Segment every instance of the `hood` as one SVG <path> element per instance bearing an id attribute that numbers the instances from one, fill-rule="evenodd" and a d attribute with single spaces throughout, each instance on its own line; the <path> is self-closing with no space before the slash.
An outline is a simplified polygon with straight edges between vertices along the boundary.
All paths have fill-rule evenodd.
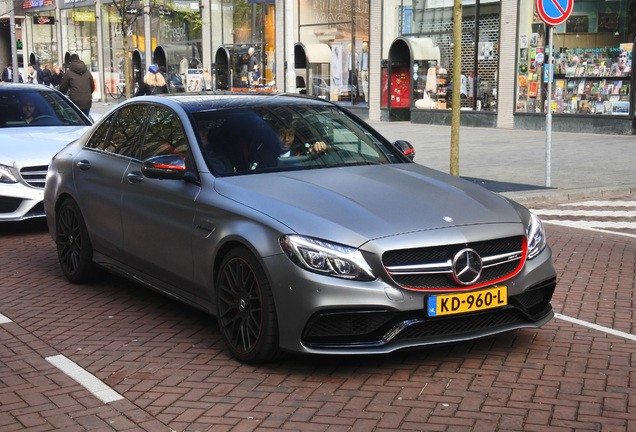
<path id="1" fill-rule="evenodd" d="M 75 62 L 71 62 L 69 68 L 74 72 L 78 74 L 83 74 L 87 71 L 87 67 L 83 61 L 73 61 Z"/>
<path id="2" fill-rule="evenodd" d="M 90 126 L 34 126 L 32 127 L 21 127 L 0 129 L 0 163 L 6 165 L 12 166 L 15 162 L 19 162 L 21 166 L 28 165 L 48 165 L 54 155 L 62 149 L 69 143 L 80 137 Z"/>
<path id="3" fill-rule="evenodd" d="M 515 208 L 505 199 L 475 184 L 417 164 L 391 164 L 249 175 L 216 179 L 215 187 L 217 192 L 226 197 L 241 203 L 273 218 L 288 226 L 292 232 L 328 239 L 347 239 L 349 246 L 358 246 L 371 239 L 413 232 L 466 225 L 502 223 L 521 223 L 521 219 Z"/>

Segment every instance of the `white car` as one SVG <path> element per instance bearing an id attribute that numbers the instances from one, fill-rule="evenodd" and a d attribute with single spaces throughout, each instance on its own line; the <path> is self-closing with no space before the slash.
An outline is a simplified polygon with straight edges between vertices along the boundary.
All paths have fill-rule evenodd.
<path id="1" fill-rule="evenodd" d="M 0 83 L 0 222 L 15 221 L 44 216 L 43 200 L 44 186 L 48 166 L 54 155 L 68 144 L 81 136 L 92 123 L 72 102 L 58 91 L 41 85 L 4 83 Z"/>

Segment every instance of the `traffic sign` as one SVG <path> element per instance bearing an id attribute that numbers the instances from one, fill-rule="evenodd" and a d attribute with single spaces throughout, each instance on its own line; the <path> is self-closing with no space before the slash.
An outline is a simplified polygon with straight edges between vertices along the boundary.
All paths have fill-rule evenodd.
<path id="1" fill-rule="evenodd" d="M 557 26 L 567 21 L 571 14 L 573 9 L 574 0 L 535 0 L 536 11 L 543 22 L 550 26 Z"/>

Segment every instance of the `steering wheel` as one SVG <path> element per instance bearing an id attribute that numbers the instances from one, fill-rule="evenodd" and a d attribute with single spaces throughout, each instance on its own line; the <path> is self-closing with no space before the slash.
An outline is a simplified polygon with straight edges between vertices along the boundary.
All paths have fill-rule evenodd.
<path id="1" fill-rule="evenodd" d="M 44 123 L 48 120 L 51 120 L 56 118 L 50 115 L 42 115 L 34 118 L 30 123 L 31 125 L 36 124 Z"/>

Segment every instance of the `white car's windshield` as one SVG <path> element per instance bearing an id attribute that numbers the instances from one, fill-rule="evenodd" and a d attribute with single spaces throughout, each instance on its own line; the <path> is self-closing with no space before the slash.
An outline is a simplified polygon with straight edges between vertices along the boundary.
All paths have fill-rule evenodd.
<path id="1" fill-rule="evenodd" d="M 227 175 L 296 169 L 311 169 L 340 166 L 394 163 L 401 160 L 380 141 L 336 107 L 320 106 L 285 105 L 202 111 L 194 113 L 196 128 L 200 134 L 202 148 L 210 168 L 216 175 Z"/>
<path id="2" fill-rule="evenodd" d="M 43 126 L 85 126 L 89 124 L 85 118 L 66 100 L 55 91 L 38 91 L 36 85 L 33 90 L 26 90 L 22 88 L 14 90 L 0 90 L 0 128 Z"/>

